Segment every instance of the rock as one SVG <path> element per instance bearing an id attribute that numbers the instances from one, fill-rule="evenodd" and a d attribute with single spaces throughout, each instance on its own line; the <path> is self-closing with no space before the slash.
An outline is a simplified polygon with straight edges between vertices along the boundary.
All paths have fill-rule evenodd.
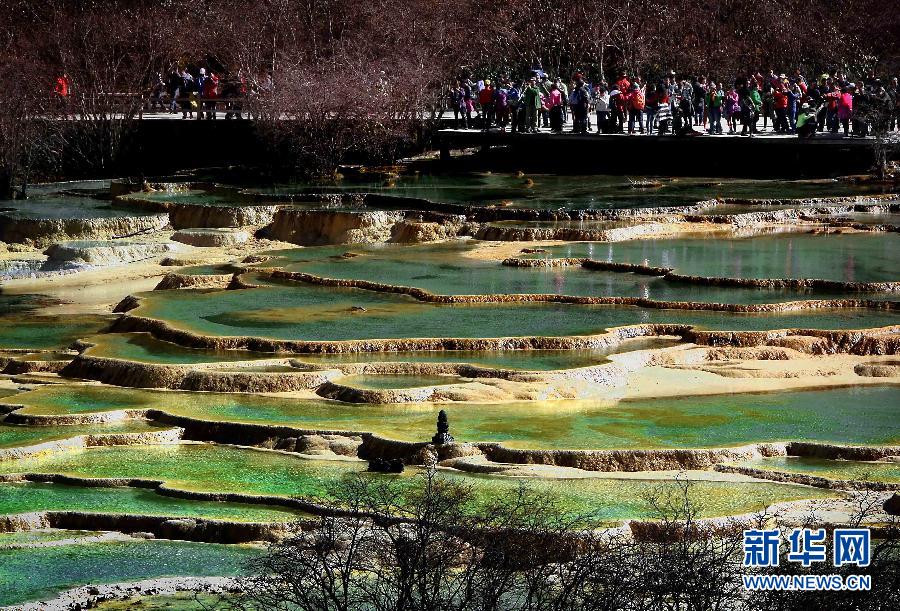
<path id="1" fill-rule="evenodd" d="M 314 245 L 385 242 L 390 239 L 392 228 L 405 218 L 404 212 L 395 211 L 348 211 L 281 209 L 275 213 L 272 223 L 265 229 L 268 237 L 275 239 L 302 245 Z"/>
<path id="2" fill-rule="evenodd" d="M 885 512 L 891 515 L 900 515 L 900 493 L 896 492 L 884 502 L 883 507 Z"/>
<path id="3" fill-rule="evenodd" d="M 241 230 L 218 229 L 212 228 L 184 229 L 178 231 L 173 234 L 172 239 L 179 242 L 199 247 L 223 247 L 232 246 L 245 243 L 249 240 L 250 236 L 248 232 Z"/>
<path id="4" fill-rule="evenodd" d="M 437 433 L 433 436 L 432 441 L 435 445 L 440 445 L 449 444 L 454 442 L 454 438 L 449 432 L 449 427 L 448 418 L 445 410 L 440 410 L 438 415 L 437 424 Z"/>
<path id="5" fill-rule="evenodd" d="M 44 252 L 48 257 L 48 262 L 57 263 L 71 263 L 77 265 L 85 265 L 98 266 L 119 264 L 150 259 L 179 249 L 178 245 L 171 243 L 140 242 L 125 240 L 112 240 L 108 241 L 72 241 L 53 244 Z"/>
<path id="6" fill-rule="evenodd" d="M 374 458 L 369 461 L 368 471 L 372 472 L 387 473 L 403 473 L 405 466 L 401 459 L 388 459 Z"/>
<path id="7" fill-rule="evenodd" d="M 114 313 L 124 313 L 137 308 L 140 304 L 140 299 L 134 295 L 128 295 L 117 304 L 113 310 Z"/>

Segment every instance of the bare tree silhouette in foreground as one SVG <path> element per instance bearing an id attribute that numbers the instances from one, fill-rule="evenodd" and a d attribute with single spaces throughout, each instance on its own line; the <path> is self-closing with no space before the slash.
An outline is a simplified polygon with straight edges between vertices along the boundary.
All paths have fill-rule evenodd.
<path id="1" fill-rule="evenodd" d="M 603 516 L 573 516 L 550 497 L 535 492 L 525 483 L 512 493 L 487 499 L 479 498 L 470 486 L 443 477 L 433 468 L 413 477 L 355 476 L 339 483 L 333 490 L 333 515 L 321 517 L 312 529 L 301 530 L 276 545 L 252 566 L 254 576 L 245 581 L 243 595 L 227 600 L 227 606 L 246 609 L 279 609 L 352 611 L 473 610 L 584 611 L 643 610 L 692 611 L 747 609 L 896 609 L 900 598 L 900 552 L 896 528 L 883 528 L 883 538 L 874 544 L 872 566 L 847 571 L 874 575 L 871 592 L 783 593 L 747 593 L 742 586 L 742 531 L 746 524 L 728 520 L 714 522 L 698 520 L 698 506 L 690 499 L 690 482 L 678 481 L 658 487 L 646 499 L 654 522 L 633 536 L 626 528 L 599 529 Z M 808 569 L 783 563 L 780 572 L 825 570 L 838 574 L 844 569 Z M 760 525 L 778 519 L 761 513 L 753 519 Z M 859 510 L 870 513 L 874 506 L 862 500 Z"/>

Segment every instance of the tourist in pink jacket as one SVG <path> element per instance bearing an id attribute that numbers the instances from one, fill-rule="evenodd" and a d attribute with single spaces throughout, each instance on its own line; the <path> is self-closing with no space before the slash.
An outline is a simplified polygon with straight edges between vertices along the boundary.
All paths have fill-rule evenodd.
<path id="1" fill-rule="evenodd" d="M 838 99 L 837 112 L 838 119 L 843 129 L 845 137 L 849 135 L 849 123 L 852 116 L 853 102 L 853 93 L 852 95 L 853 86 L 850 85 L 843 88 Z"/>

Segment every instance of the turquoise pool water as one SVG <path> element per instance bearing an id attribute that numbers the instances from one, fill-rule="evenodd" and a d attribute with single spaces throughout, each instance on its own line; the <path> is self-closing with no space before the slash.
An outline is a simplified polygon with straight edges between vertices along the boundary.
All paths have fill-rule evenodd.
<path id="1" fill-rule="evenodd" d="M 295 284 L 290 286 L 268 286 L 255 289 L 224 291 L 176 290 L 145 293 L 143 305 L 132 314 L 165 320 L 175 327 L 206 335 L 233 336 L 253 336 L 291 340 L 334 340 L 431 337 L 495 337 L 540 335 L 561 336 L 599 333 L 611 327 L 656 322 L 694 325 L 707 329 L 754 330 L 789 328 L 851 329 L 878 327 L 898 323 L 897 313 L 867 309 L 822 310 L 769 314 L 737 314 L 722 312 L 646 309 L 627 306 L 599 306 L 539 303 L 512 304 L 508 303 L 439 305 L 419 302 L 410 297 L 362 290 Z"/>
<path id="2" fill-rule="evenodd" d="M 363 473 L 367 465 L 363 462 L 310 460 L 275 452 L 264 452 L 225 446 L 203 445 L 177 445 L 173 446 L 126 446 L 99 448 L 0 463 L 0 472 L 20 471 L 73 474 L 88 477 L 140 477 L 164 479 L 173 487 L 205 491 L 239 492 L 329 499 L 335 482 Z M 652 513 L 646 499 L 647 493 L 666 485 L 658 476 L 647 474 L 645 479 L 589 478 L 561 479 L 513 478 L 501 476 L 480 476 L 442 470 L 442 475 L 472 486 L 476 498 L 483 499 L 514 491 L 525 481 L 533 490 L 549 493 L 568 511 L 578 515 L 591 515 L 602 521 L 649 517 Z M 779 500 L 834 496 L 831 492 L 813 488 L 764 482 L 724 482 L 696 479 L 692 487 L 692 498 L 703 504 L 702 515 L 721 515 L 758 509 Z M 409 468 L 401 477 L 400 483 L 405 486 L 413 485 L 419 469 Z M 393 477 L 368 473 L 367 477 Z"/>
<path id="3" fill-rule="evenodd" d="M 371 432 L 393 439 L 425 441 L 434 433 L 438 409 L 447 410 L 453 435 L 460 441 L 500 441 L 512 447 L 560 449 L 666 448 L 729 446 L 766 441 L 809 440 L 837 443 L 882 445 L 900 443 L 900 433 L 894 425 L 900 400 L 900 386 L 888 385 L 785 392 L 735 394 L 620 401 L 539 401 L 516 403 L 475 404 L 471 403 L 365 406 L 328 401 L 235 394 L 164 392 L 97 387 L 45 387 L 20 395 L 16 400 L 29 406 L 25 411 L 46 414 L 75 413 L 145 406 L 200 419 L 287 425 L 309 429 Z"/>
<path id="4" fill-rule="evenodd" d="M 234 576 L 242 574 L 246 563 L 264 552 L 258 547 L 157 540 L 123 541 L 8 550 L 0 550 L 0 604 L 9 605 L 51 598 L 63 591 L 80 585 L 110 583 L 170 576 Z"/>
<path id="5" fill-rule="evenodd" d="M 679 273 L 689 275 L 753 278 L 814 278 L 850 282 L 900 281 L 900 234 L 877 232 L 823 235 L 783 233 L 736 239 L 689 239 L 637 240 L 610 244 L 585 242 L 568 244 L 548 248 L 549 253 L 534 256 L 572 257 L 587 257 L 598 260 L 634 263 L 673 268 Z"/>

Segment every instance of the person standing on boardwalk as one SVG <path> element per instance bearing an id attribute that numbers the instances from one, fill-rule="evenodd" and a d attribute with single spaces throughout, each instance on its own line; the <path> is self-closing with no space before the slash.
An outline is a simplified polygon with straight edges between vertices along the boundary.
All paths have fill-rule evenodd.
<path id="1" fill-rule="evenodd" d="M 722 112 L 724 101 L 724 92 L 714 81 L 710 81 L 706 95 L 705 106 L 706 106 L 709 120 L 709 134 L 722 134 L 723 130 L 721 124 Z"/>
<path id="2" fill-rule="evenodd" d="M 632 83 L 630 91 L 628 95 L 628 134 L 634 133 L 635 120 L 638 125 L 640 133 L 644 134 L 643 117 L 643 113 L 645 105 L 645 98 L 643 93 L 640 89 L 638 83 Z"/>
<path id="3" fill-rule="evenodd" d="M 454 114 L 454 122 L 457 129 L 461 126 L 465 129 L 468 127 L 466 107 L 465 92 L 460 81 L 457 81 L 455 86 L 451 86 L 448 98 L 449 104 Z"/>
<path id="4" fill-rule="evenodd" d="M 729 127 L 729 133 L 733 134 L 737 133 L 737 122 L 740 117 L 741 113 L 740 97 L 736 87 L 732 85 L 725 97 L 724 105 L 725 111 L 726 121 Z"/>
<path id="5" fill-rule="evenodd" d="M 751 137 L 756 133 L 757 129 L 756 125 L 762 104 L 757 83 L 755 79 L 750 79 L 749 84 L 746 80 L 741 88 L 740 97 L 742 128 L 741 135 L 748 135 Z"/>
<path id="6" fill-rule="evenodd" d="M 552 133 L 562 133 L 563 129 L 563 109 L 562 94 L 556 83 L 553 83 L 550 88 L 550 93 L 548 99 L 548 106 L 550 114 L 550 129 Z"/>
<path id="7" fill-rule="evenodd" d="M 588 113 L 590 102 L 589 95 L 585 84 L 579 80 L 575 84 L 569 100 L 573 118 L 573 133 L 587 133 L 588 129 Z"/>
<path id="8" fill-rule="evenodd" d="M 482 114 L 482 128 L 486 130 L 491 127 L 494 119 L 495 110 L 494 99 L 494 89 L 491 84 L 491 81 L 486 79 L 484 82 L 484 86 L 479 93 L 479 102 Z"/>
<path id="9" fill-rule="evenodd" d="M 538 128 L 538 115 L 542 107 L 541 91 L 537 86 L 535 78 L 531 78 L 528 82 L 527 86 L 522 93 L 522 97 L 525 115 L 525 131 L 532 133 L 536 133 Z"/>
<path id="10" fill-rule="evenodd" d="M 605 86 L 601 84 L 595 87 L 593 98 L 593 103 L 597 121 L 597 133 L 606 133 L 608 130 L 609 116 L 609 108 L 610 98 Z"/>

